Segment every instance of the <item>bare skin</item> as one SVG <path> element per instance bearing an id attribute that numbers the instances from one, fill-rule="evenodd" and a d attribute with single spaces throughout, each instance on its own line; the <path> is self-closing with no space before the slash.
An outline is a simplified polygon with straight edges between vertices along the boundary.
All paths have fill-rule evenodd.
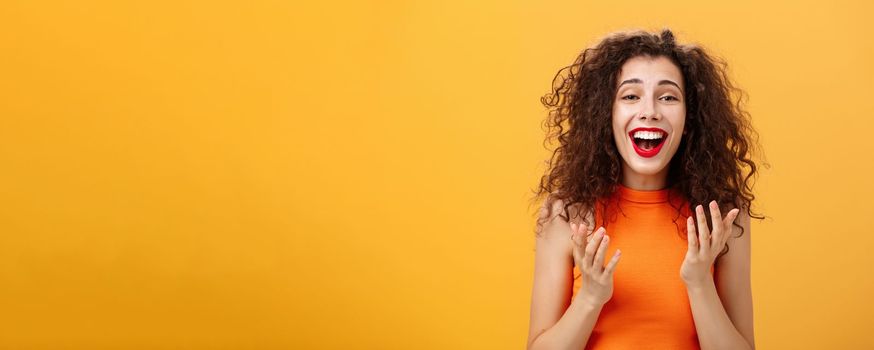
<path id="1" fill-rule="evenodd" d="M 615 256 L 608 271 L 596 273 L 596 266 L 603 266 L 603 252 L 606 248 L 606 244 L 595 244 L 593 239 L 586 243 L 584 238 L 588 229 L 583 225 L 571 224 L 558 215 L 563 207 L 563 202 L 557 199 L 553 204 L 552 211 L 553 215 L 546 221 L 537 239 L 534 285 L 532 293 L 531 318 L 527 349 L 582 349 L 586 344 L 603 306 L 612 294 L 612 274 L 620 257 Z M 583 275 L 585 290 L 576 294 L 572 301 L 573 267 L 576 263 Z M 546 208 L 541 208 L 541 217 L 546 219 Z M 601 254 L 600 260 L 595 258 L 596 253 L 600 248 Z M 576 217 L 572 210 L 571 218 Z M 598 283 L 589 283 L 597 279 Z"/>
<path id="2" fill-rule="evenodd" d="M 594 229 L 566 221 L 558 215 L 563 209 L 562 201 L 554 201 L 552 212 L 536 241 L 535 271 L 527 349 L 580 349 L 586 345 L 603 306 L 612 295 L 613 274 L 621 255 L 614 255 L 604 267 L 605 252 L 610 236 L 600 228 L 587 242 L 578 238 L 583 232 L 592 234 Z M 724 217 L 711 204 L 714 232 L 706 232 L 703 207 L 690 220 L 697 220 L 702 231 L 689 230 L 689 247 L 679 274 L 686 286 L 701 349 L 754 349 L 752 298 L 750 276 L 750 219 L 745 210 L 733 210 Z M 613 109 L 613 124 L 615 140 L 623 160 L 622 183 L 629 188 L 646 191 L 665 188 L 668 164 L 678 148 L 684 127 L 685 115 L 683 78 L 679 68 L 665 57 L 640 57 L 631 58 L 622 66 L 618 82 L 628 82 L 619 87 Z M 640 127 L 659 127 L 668 132 L 666 147 L 659 155 L 649 158 L 639 157 L 631 147 L 627 135 L 628 131 Z M 583 274 L 581 290 L 572 298 L 572 272 L 575 263 Z M 726 243 L 731 247 L 728 253 L 715 259 Z M 740 229 L 731 224 L 736 221 L 743 229 L 743 235 L 738 238 Z M 714 265 L 716 270 L 711 278 L 709 268 Z M 541 208 L 541 217 L 545 216 L 546 208 Z"/>
<path id="3" fill-rule="evenodd" d="M 696 233 L 692 216 L 687 220 L 688 242 L 687 253 L 681 268 L 681 276 L 686 285 L 699 342 L 702 349 L 755 349 L 753 326 L 753 309 L 750 276 L 750 219 L 746 212 L 733 208 L 723 220 L 716 202 L 709 203 L 714 231 L 711 235 L 705 222 L 704 210 L 701 205 L 697 206 L 695 217 L 701 230 Z M 730 246 L 729 252 L 715 261 L 715 257 L 720 253 L 727 242 Z M 731 225 L 738 217 L 740 226 L 744 228 L 744 234 L 737 239 L 740 229 Z M 716 266 L 713 278 L 705 271 L 714 263 Z"/>

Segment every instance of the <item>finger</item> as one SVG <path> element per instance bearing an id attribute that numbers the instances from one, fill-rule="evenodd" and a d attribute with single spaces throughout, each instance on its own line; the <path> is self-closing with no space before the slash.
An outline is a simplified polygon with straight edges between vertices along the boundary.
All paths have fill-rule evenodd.
<path id="1" fill-rule="evenodd" d="M 585 232 L 587 230 L 587 226 L 585 222 L 583 221 L 584 222 L 580 222 L 577 226 L 579 231 L 581 232 Z"/>
<path id="2" fill-rule="evenodd" d="M 688 251 L 695 253 L 699 252 L 698 251 L 698 241 L 694 223 L 692 216 L 687 217 L 687 231 Z"/>
<path id="3" fill-rule="evenodd" d="M 721 250 L 724 242 L 723 241 L 725 234 L 724 226 L 722 224 L 722 217 L 720 209 L 717 202 L 715 200 L 710 203 L 711 220 L 713 229 L 712 235 L 713 249 Z"/>
<path id="4" fill-rule="evenodd" d="M 580 224 L 578 225 L 577 226 L 577 237 L 579 237 L 580 243 L 579 242 L 580 248 L 580 256 L 584 256 L 583 251 L 589 243 L 588 239 L 586 237 L 586 225 L 584 224 Z"/>
<path id="5" fill-rule="evenodd" d="M 618 248 L 607 265 L 604 271 L 604 273 L 608 275 L 612 275 L 618 262 L 621 256 L 621 252 Z"/>
<path id="6" fill-rule="evenodd" d="M 601 240 L 605 233 L 605 229 L 601 226 L 596 232 L 591 241 L 587 243 L 585 250 L 584 263 L 588 266 L 592 266 L 595 253 L 596 249 L 599 247 Z"/>
<path id="7" fill-rule="evenodd" d="M 579 245 L 578 235 L 576 229 L 575 224 L 571 224 L 572 233 L 570 237 L 575 247 L 578 245 Z"/>
<path id="8" fill-rule="evenodd" d="M 574 242 L 577 247 L 585 247 L 586 243 L 585 237 L 582 228 L 586 226 L 578 224 L 572 224 L 572 228 L 574 229 L 572 238 L 574 239 Z"/>
<path id="9" fill-rule="evenodd" d="M 725 236 L 722 243 L 727 243 L 727 241 L 731 239 L 731 234 L 733 231 L 733 223 L 735 219 L 739 212 L 739 209 L 734 209 L 729 212 L 724 220 Z"/>
<path id="10" fill-rule="evenodd" d="M 600 274 L 604 268 L 604 256 L 607 248 L 609 244 L 610 239 L 609 235 L 604 235 L 604 236 L 594 258 L 593 267 L 593 271 Z"/>
<path id="11" fill-rule="evenodd" d="M 572 255 L 574 260 L 574 264 L 582 271 L 582 266 L 583 250 L 582 246 L 585 241 L 583 237 L 576 232 L 574 232 L 571 237 L 573 244 L 572 251 Z M 572 228 L 576 228 L 573 225 Z"/>
<path id="12" fill-rule="evenodd" d="M 571 237 L 573 245 L 573 249 L 574 253 L 579 255 L 578 259 L 579 258 L 582 258 L 583 254 L 582 253 L 583 246 L 584 248 L 585 241 L 584 237 L 576 231 L 574 231 Z M 572 226 L 574 228 L 578 228 L 573 226 Z"/>
<path id="13" fill-rule="evenodd" d="M 574 244 L 572 250 L 572 254 L 574 262 L 574 264 L 581 272 L 582 270 L 582 256 L 583 258 L 582 251 L 578 244 Z"/>
<path id="14" fill-rule="evenodd" d="M 577 225 L 578 233 L 579 236 L 582 242 L 582 245 L 584 248 L 587 242 L 586 236 L 587 232 L 587 225 L 585 223 L 581 223 Z"/>
<path id="15" fill-rule="evenodd" d="M 710 244 L 709 229 L 706 223 L 706 218 L 703 207 L 702 205 L 698 205 L 696 209 L 696 217 L 698 225 L 697 230 L 700 249 L 703 251 L 710 248 Z"/>
<path id="16" fill-rule="evenodd" d="M 726 227 L 731 227 L 731 226 L 738 215 L 740 210 L 738 208 L 734 208 L 736 209 L 733 209 L 728 213 L 723 221 L 723 226 Z"/>
<path id="17" fill-rule="evenodd" d="M 723 218 L 721 213 L 721 209 L 719 208 L 718 204 L 715 200 L 710 203 L 710 208 L 712 225 L 714 228 L 719 227 L 723 222 Z"/>

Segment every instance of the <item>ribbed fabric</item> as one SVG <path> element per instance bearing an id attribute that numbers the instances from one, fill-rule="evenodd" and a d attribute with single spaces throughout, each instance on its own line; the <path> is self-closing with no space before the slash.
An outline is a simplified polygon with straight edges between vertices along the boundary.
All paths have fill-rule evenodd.
<path id="1" fill-rule="evenodd" d="M 611 350 L 634 349 L 700 349 L 686 289 L 679 273 L 687 250 L 686 231 L 686 221 L 689 211 L 682 195 L 672 191 L 669 198 L 669 190 L 644 191 L 634 190 L 620 184 L 614 196 L 600 202 L 608 204 L 606 217 L 600 204 L 595 209 L 596 229 L 601 226 L 603 216 L 610 219 L 605 226 L 610 242 L 604 261 L 605 266 L 617 248 L 623 252 L 614 274 L 614 296 L 604 305 L 585 349 L 606 349 Z M 577 294 L 582 282 L 578 268 L 574 266 L 573 296 Z"/>

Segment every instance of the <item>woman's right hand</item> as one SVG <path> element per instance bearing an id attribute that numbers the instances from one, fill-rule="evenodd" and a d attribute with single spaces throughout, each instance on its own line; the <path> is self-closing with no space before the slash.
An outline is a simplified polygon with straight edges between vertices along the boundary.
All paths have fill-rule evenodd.
<path id="1" fill-rule="evenodd" d="M 612 296 L 613 290 L 613 273 L 621 255 L 621 251 L 617 249 L 606 267 L 604 267 L 604 256 L 609 244 L 609 238 L 606 234 L 606 230 L 602 227 L 595 231 L 589 241 L 585 240 L 588 230 L 587 225 L 571 223 L 573 246 L 573 261 L 581 273 L 581 286 L 576 296 L 582 301 L 598 307 L 606 304 Z"/>

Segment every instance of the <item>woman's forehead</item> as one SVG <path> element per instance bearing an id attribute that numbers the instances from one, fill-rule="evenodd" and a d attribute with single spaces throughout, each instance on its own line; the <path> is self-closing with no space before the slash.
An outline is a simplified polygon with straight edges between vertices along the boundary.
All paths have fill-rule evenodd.
<path id="1" fill-rule="evenodd" d="M 651 80 L 656 81 L 667 79 L 674 81 L 678 84 L 682 84 L 682 74 L 679 68 L 669 59 L 663 56 L 656 57 L 644 56 L 637 56 L 627 60 L 620 69 L 618 77 L 619 82 L 631 79 L 638 79 L 646 83 Z"/>

